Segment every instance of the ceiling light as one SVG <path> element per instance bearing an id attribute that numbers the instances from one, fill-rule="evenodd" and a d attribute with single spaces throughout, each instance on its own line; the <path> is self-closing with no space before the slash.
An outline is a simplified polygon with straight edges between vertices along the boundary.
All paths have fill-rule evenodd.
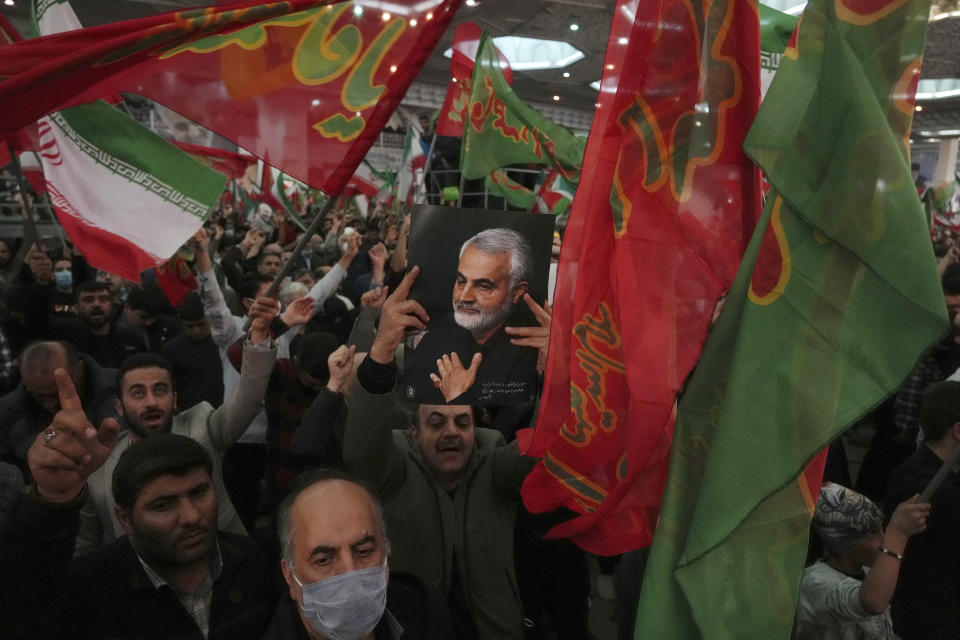
<path id="1" fill-rule="evenodd" d="M 960 96 L 960 78 L 936 78 L 919 80 L 915 97 L 916 100 L 934 100 L 950 98 Z"/>
<path id="2" fill-rule="evenodd" d="M 363 7 L 359 5 L 355 5 L 353 9 L 353 12 L 355 16 L 360 17 L 363 15 Z"/>
<path id="3" fill-rule="evenodd" d="M 627 37 L 621 37 L 617 40 L 620 45 L 624 45 L 628 44 L 629 40 Z"/>
<path id="4" fill-rule="evenodd" d="M 512 36 L 503 36 L 492 39 L 496 46 L 507 60 L 514 71 L 521 70 L 525 71 L 547 69 L 562 69 L 584 58 L 585 54 L 575 47 L 566 42 L 533 38 Z M 443 55 L 448 58 L 452 58 L 452 48 L 448 48 Z"/>
<path id="5" fill-rule="evenodd" d="M 466 6 L 471 7 L 473 7 L 477 5 L 477 1 L 475 0 L 466 0 L 465 2 Z"/>
<path id="6" fill-rule="evenodd" d="M 554 101 L 558 101 L 560 100 L 560 96 L 558 95 L 554 95 L 553 98 Z"/>
<path id="7" fill-rule="evenodd" d="M 568 72 L 563 72 L 562 76 L 565 78 L 569 78 L 571 74 Z"/>
<path id="8" fill-rule="evenodd" d="M 598 91 L 600 90 L 601 84 L 600 80 L 596 80 L 598 81 L 591 82 L 589 86 L 594 89 Z"/>
<path id="9" fill-rule="evenodd" d="M 14 6 L 15 3 L 14 0 L 4 0 L 4 4 L 8 6 Z"/>
<path id="10" fill-rule="evenodd" d="M 313 107 L 314 106 L 319 106 L 321 103 L 322 102 L 318 99 L 313 99 L 311 103 Z"/>
<path id="11" fill-rule="evenodd" d="M 395 65 L 391 65 L 390 67 L 390 71 L 391 73 L 395 73 L 397 70 L 397 66 Z"/>
<path id="12" fill-rule="evenodd" d="M 417 19 L 413 18 L 409 20 L 409 23 L 411 27 L 416 27 L 418 23 Z"/>
<path id="13" fill-rule="evenodd" d="M 604 67 L 608 70 L 612 70 L 615 68 L 613 64 L 608 64 Z"/>
<path id="14" fill-rule="evenodd" d="M 920 105 L 916 105 L 915 110 L 916 111 L 918 112 L 923 111 L 923 107 Z"/>
<path id="15" fill-rule="evenodd" d="M 575 23 L 571 23 L 573 24 L 570 24 L 569 29 L 572 31 L 578 31 L 580 27 L 579 26 L 579 25 Z M 467 0 L 468 3 L 471 0 Z"/>
<path id="16" fill-rule="evenodd" d="M 425 19 L 429 21 L 430 20 L 434 17 L 432 12 L 428 12 L 425 17 Z"/>

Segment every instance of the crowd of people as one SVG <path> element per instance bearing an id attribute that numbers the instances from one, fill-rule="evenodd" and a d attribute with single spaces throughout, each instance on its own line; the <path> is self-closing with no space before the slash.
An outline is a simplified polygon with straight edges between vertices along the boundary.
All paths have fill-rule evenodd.
<path id="1" fill-rule="evenodd" d="M 500 640 L 593 637 L 587 625 L 591 590 L 587 555 L 567 541 L 545 541 L 542 533 L 566 514 L 529 515 L 520 502 L 520 485 L 537 460 L 521 455 L 514 434 L 534 421 L 536 399 L 506 407 L 457 404 L 452 379 L 481 365 L 439 358 L 430 378 L 448 403 L 410 405 L 398 390 L 407 333 L 424 329 L 430 318 L 410 290 L 421 271 L 406 260 L 410 215 L 376 209 L 368 216 L 335 208 L 299 255 L 291 255 L 302 234 L 282 211 L 241 211 L 226 199 L 179 253 L 195 272 L 197 287 L 173 307 L 150 271 L 137 284 L 92 268 L 68 241 L 0 242 L 3 307 L 0 329 L 0 638 L 267 638 Z M 960 516 L 960 480 L 954 472 L 927 504 L 916 496 L 960 443 L 960 339 L 951 334 L 926 354 L 898 394 L 868 417 L 876 434 L 855 487 L 838 441 L 814 517 L 814 531 L 823 544 L 803 576 L 795 627 L 796 638 L 960 638 L 960 550 L 953 525 Z M 550 309 L 514 287 L 515 255 L 479 241 L 461 249 L 461 273 L 452 291 L 453 308 L 477 321 L 492 290 L 529 307 L 540 325 L 503 335 L 542 366 L 550 336 Z M 617 614 L 621 637 L 630 637 L 642 567 L 624 574 Z M 960 307 L 960 254 L 943 240 L 944 294 L 952 319 Z M 266 295 L 276 275 L 293 262 L 275 297 Z M 610 560 L 601 560 L 601 581 L 614 571 Z M 473 272 L 490 262 L 487 275 Z"/>

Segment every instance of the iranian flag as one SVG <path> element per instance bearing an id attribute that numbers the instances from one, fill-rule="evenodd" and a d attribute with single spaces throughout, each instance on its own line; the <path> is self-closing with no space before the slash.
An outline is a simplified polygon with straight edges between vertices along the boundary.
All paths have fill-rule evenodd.
<path id="1" fill-rule="evenodd" d="M 417 183 L 417 171 L 423 169 L 425 165 L 425 156 L 420 143 L 422 132 L 418 119 L 413 117 L 401 107 L 398 111 L 406 129 L 406 135 L 404 145 L 404 151 L 397 177 L 397 196 L 403 202 L 411 204 L 411 191 Z"/>
<path id="2" fill-rule="evenodd" d="M 137 282 L 142 271 L 163 264 L 199 228 L 224 189 L 226 176 L 204 166 L 103 101 L 50 114 L 40 121 L 41 155 L 47 190 L 61 224 L 91 265 Z"/>

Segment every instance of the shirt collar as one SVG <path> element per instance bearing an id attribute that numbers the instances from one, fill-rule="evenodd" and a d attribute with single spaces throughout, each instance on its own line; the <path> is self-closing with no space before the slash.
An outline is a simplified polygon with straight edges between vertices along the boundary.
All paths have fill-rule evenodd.
<path id="1" fill-rule="evenodd" d="M 213 584 L 219 577 L 223 568 L 223 562 L 219 542 L 215 541 L 213 551 L 210 555 L 209 560 L 209 569 L 203 584 Z M 140 564 L 154 588 L 158 589 L 163 586 L 167 585 L 174 589 L 163 577 L 156 573 L 140 555 L 135 552 L 138 560 Z"/>

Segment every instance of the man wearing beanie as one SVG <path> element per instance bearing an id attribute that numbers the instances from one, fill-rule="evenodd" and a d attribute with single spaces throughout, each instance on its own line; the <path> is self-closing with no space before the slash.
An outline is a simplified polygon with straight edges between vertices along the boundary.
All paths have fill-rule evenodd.
<path id="1" fill-rule="evenodd" d="M 883 529 L 881 511 L 867 497 L 840 485 L 826 482 L 821 489 L 813 520 L 814 530 L 823 543 L 826 556 L 804 570 L 794 632 L 795 640 L 894 640 L 889 607 L 909 537 L 924 530 L 931 505 L 918 503 L 915 495 L 899 505 L 891 518 L 887 530 Z"/>
<path id="2" fill-rule="evenodd" d="M 892 617 L 896 633 L 905 640 L 932 640 L 960 638 L 960 478 L 954 469 L 931 498 L 932 510 L 927 529 L 911 542 L 909 561 L 905 562 L 892 603 Z M 960 382 L 946 381 L 929 385 L 923 396 L 920 415 L 920 424 L 925 441 L 912 455 L 891 473 L 887 490 L 887 510 L 907 496 L 921 492 L 960 444 Z"/>

